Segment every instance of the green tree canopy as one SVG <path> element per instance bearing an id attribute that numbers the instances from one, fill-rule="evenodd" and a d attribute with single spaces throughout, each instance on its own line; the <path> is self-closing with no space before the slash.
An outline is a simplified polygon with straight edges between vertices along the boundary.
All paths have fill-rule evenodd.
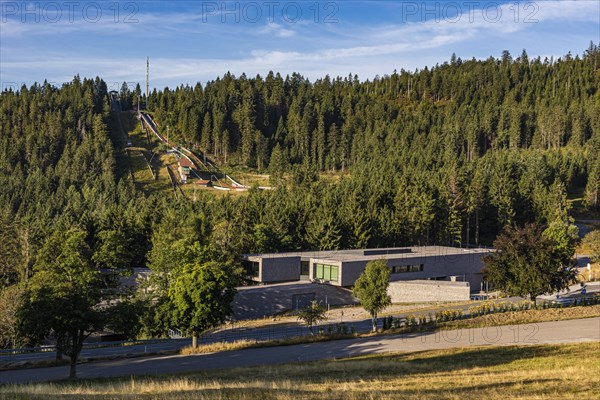
<path id="1" fill-rule="evenodd" d="M 375 260 L 368 263 L 364 271 L 355 283 L 353 290 L 353 294 L 359 301 L 362 307 L 371 315 L 373 327 L 373 331 L 377 331 L 377 315 L 391 304 L 391 298 L 387 291 L 390 279 L 391 271 L 387 264 L 386 260 Z"/>
<path id="2" fill-rule="evenodd" d="M 313 299 L 310 304 L 310 305 L 303 309 L 298 312 L 298 319 L 303 321 L 309 328 L 311 335 L 314 335 L 313 326 L 320 321 L 326 319 L 326 311 L 324 307 L 320 303 Z"/>
<path id="3" fill-rule="evenodd" d="M 573 267 L 572 252 L 570 255 L 566 253 L 562 245 L 558 244 L 552 239 L 543 234 L 542 228 L 535 224 L 528 224 L 521 228 L 506 228 L 502 234 L 494 241 L 495 252 L 484 258 L 484 271 L 485 279 L 491 282 L 497 289 L 502 290 L 512 296 L 528 296 L 535 302 L 539 295 L 564 289 L 576 279 L 576 271 Z"/>
<path id="4" fill-rule="evenodd" d="M 173 304 L 175 313 L 174 320 L 178 327 L 189 332 L 193 335 L 193 347 L 197 345 L 197 336 L 205 330 L 223 323 L 232 313 L 231 305 L 236 292 L 235 286 L 239 283 L 239 272 L 233 263 L 211 261 L 201 263 L 193 263 L 185 266 L 181 274 L 177 276 L 169 289 L 169 297 Z"/>
<path id="5" fill-rule="evenodd" d="M 92 266 L 90 249 L 86 242 L 87 232 L 78 226 L 68 226 L 66 230 L 56 229 L 40 250 L 35 266 L 35 273 L 30 281 L 25 303 L 20 313 L 20 324 L 23 331 L 38 341 L 51 334 L 57 339 L 57 352 L 63 352 L 71 358 L 70 378 L 76 377 L 76 363 L 84 341 L 89 335 L 103 327 L 106 309 L 99 307 L 105 293 L 105 284 L 101 272 Z"/>

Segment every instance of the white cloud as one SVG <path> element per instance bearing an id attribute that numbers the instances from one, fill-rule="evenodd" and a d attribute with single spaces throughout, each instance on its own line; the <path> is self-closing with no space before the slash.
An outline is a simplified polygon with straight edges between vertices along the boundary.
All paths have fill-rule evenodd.
<path id="1" fill-rule="evenodd" d="M 176 33 L 205 32 L 216 25 L 203 22 L 202 15 L 194 12 L 180 13 L 173 12 L 167 13 L 154 13 L 150 12 L 142 13 L 137 9 L 120 9 L 118 13 L 113 9 L 116 3 L 96 3 L 100 10 L 100 14 L 94 14 L 93 9 L 86 14 L 79 8 L 70 11 L 67 5 L 71 3 L 73 7 L 83 7 L 82 3 L 70 2 L 62 3 L 53 3 L 62 9 L 60 14 L 45 11 L 39 3 L 31 6 L 31 10 L 36 10 L 34 14 L 22 16 L 21 10 L 16 12 L 4 13 L 0 21 L 3 37 L 22 37 L 56 35 L 64 35 L 93 33 L 100 33 L 107 35 L 130 33 L 158 36 Z M 25 23 L 21 19 L 25 17 Z"/>
<path id="2" fill-rule="evenodd" d="M 270 70 L 286 73 L 299 72 L 312 79 L 328 75 L 347 76 L 349 72 L 358 73 L 363 79 L 387 73 L 397 68 L 413 69 L 445 60 L 457 47 L 477 45 L 498 55 L 497 48 L 506 49 L 510 43 L 516 43 L 522 49 L 527 40 L 542 40 L 546 46 L 552 45 L 552 36 L 540 29 L 558 29 L 566 24 L 598 22 L 599 4 L 592 1 L 546 1 L 535 3 L 538 8 L 525 9 L 523 4 L 516 15 L 512 3 L 500 6 L 501 17 L 494 23 L 495 10 L 490 9 L 488 14 L 476 9 L 471 19 L 465 13 L 459 21 L 444 20 L 370 26 L 351 22 L 329 25 L 297 24 L 291 29 L 285 25 L 272 22 L 253 32 L 244 31 L 250 27 L 218 23 L 206 24 L 201 21 L 201 15 L 186 13 L 163 15 L 147 14 L 139 15 L 140 25 L 132 24 L 122 40 L 134 42 L 145 29 L 162 30 L 160 34 L 175 38 L 173 46 L 177 46 L 178 35 L 210 31 L 221 38 L 217 45 L 225 49 L 223 57 L 216 57 L 204 41 L 198 47 L 206 56 L 202 58 L 189 56 L 189 51 L 181 53 L 187 55 L 168 58 L 159 52 L 151 53 L 151 82 L 159 87 L 210 80 L 229 71 L 239 76 L 244 71 L 249 77 L 259 73 L 263 75 Z M 25 76 L 31 79 L 59 82 L 70 80 L 77 73 L 83 76 L 102 76 L 107 82 L 144 81 L 145 58 L 127 57 L 120 53 L 110 60 L 70 53 L 62 49 L 48 49 L 35 53 L 28 50 L 10 51 L 3 45 L 3 81 Z M 14 25 L 2 24 L 3 37 L 7 26 L 12 35 L 26 35 L 29 24 Z M 101 25 L 83 28 L 105 30 L 112 26 L 109 21 Z M 269 41 L 269 37 L 288 39 L 294 37 L 294 41 Z M 487 57 L 489 53 L 478 55 L 470 52 L 469 56 Z M 572 43 L 580 39 L 575 35 L 569 39 Z M 549 47 L 539 47 L 541 52 L 548 52 Z M 585 41 L 576 45 L 583 47 L 588 46 Z M 558 30 L 555 35 L 564 37 Z"/>
<path id="3" fill-rule="evenodd" d="M 280 38 L 289 38 L 296 35 L 296 32 L 290 29 L 286 29 L 280 24 L 273 22 L 268 22 L 266 26 L 259 30 L 259 33 L 269 35 L 274 35 Z"/>

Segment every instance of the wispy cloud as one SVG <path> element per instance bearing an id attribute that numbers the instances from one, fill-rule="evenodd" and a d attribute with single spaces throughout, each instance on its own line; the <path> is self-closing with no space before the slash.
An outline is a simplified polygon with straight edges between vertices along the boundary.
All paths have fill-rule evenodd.
<path id="1" fill-rule="evenodd" d="M 282 25 L 274 22 L 268 22 L 266 26 L 259 30 L 260 34 L 274 35 L 280 38 L 289 38 L 296 35 L 296 32 L 293 30 L 284 28 Z"/>

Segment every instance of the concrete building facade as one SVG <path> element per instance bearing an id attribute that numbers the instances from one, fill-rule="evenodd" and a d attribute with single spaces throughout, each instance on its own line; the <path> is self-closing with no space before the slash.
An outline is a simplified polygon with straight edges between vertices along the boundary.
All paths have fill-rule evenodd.
<path id="1" fill-rule="evenodd" d="M 278 253 L 267 255 L 247 255 L 243 256 L 243 261 L 246 271 L 247 278 L 253 281 L 263 283 L 272 283 L 291 282 L 300 280 L 300 275 L 301 257 L 294 253 Z"/>
<path id="2" fill-rule="evenodd" d="M 438 246 L 425 246 L 421 247 L 327 251 L 296 252 L 244 255 L 243 260 L 249 280 L 264 284 L 305 280 L 342 287 L 351 287 L 364 270 L 368 262 L 384 258 L 391 270 L 391 281 L 431 280 L 468 282 L 472 291 L 479 291 L 483 281 L 482 272 L 483 265 L 482 257 L 489 253 L 491 249 L 468 249 Z"/>

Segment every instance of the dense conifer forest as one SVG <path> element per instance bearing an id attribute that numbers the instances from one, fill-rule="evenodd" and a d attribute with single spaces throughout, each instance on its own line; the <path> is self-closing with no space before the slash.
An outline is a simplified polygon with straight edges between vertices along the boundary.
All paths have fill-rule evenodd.
<path id="1" fill-rule="evenodd" d="M 135 267 L 153 268 L 162 301 L 153 303 L 144 323 L 147 334 L 163 334 L 171 323 L 162 307 L 168 307 L 169 284 L 187 265 L 200 259 L 233 262 L 239 253 L 250 252 L 395 246 L 416 244 L 489 245 L 504 226 L 535 222 L 549 224 L 569 211 L 568 197 L 583 197 L 578 212 L 592 215 L 600 210 L 600 50 L 593 44 L 579 56 L 567 55 L 558 59 L 529 58 L 525 51 L 514 59 L 507 51 L 498 59 L 462 60 L 454 56 L 445 64 L 412 72 L 404 70 L 362 82 L 355 76 L 322 79 L 312 82 L 297 74 L 285 77 L 272 73 L 252 78 L 228 74 L 206 84 L 151 92 L 147 107 L 161 127 L 170 126 L 174 140 L 207 151 L 220 165 L 269 173 L 274 190 L 251 189 L 243 196 L 215 196 L 205 191 L 194 201 L 138 190 L 119 163 L 119 152 L 106 83 L 101 79 L 75 79 L 61 87 L 39 84 L 0 94 L 0 307 L 10 303 L 48 263 L 53 244 L 60 253 L 61 241 L 79 240 L 82 255 L 99 271 L 113 270 L 125 276 Z M 131 91 L 124 85 L 120 95 L 125 108 L 135 109 L 137 102 L 146 100 L 138 87 Z M 17 345 L 6 324 L 0 346 Z"/>

